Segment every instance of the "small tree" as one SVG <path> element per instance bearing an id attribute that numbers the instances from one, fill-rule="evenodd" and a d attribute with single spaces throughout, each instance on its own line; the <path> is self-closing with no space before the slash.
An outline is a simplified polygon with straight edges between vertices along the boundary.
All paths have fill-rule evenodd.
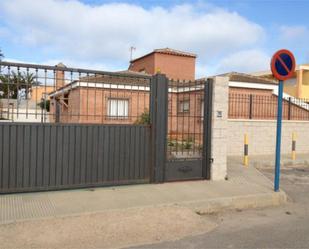
<path id="1" fill-rule="evenodd" d="M 42 99 L 40 103 L 37 104 L 41 107 L 40 108 L 44 110 L 45 109 L 48 113 L 50 110 L 50 100 L 46 100 Z"/>
<path id="2" fill-rule="evenodd" d="M 135 122 L 135 124 L 143 124 L 147 125 L 150 124 L 150 114 L 148 110 L 146 108 L 144 111 L 138 118 Z"/>

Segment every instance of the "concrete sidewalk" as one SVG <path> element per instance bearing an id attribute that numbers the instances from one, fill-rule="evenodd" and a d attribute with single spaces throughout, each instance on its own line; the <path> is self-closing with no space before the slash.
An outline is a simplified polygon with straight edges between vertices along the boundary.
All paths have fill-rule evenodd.
<path id="1" fill-rule="evenodd" d="M 227 209 L 239 209 L 261 207 L 277 205 L 286 202 L 286 196 L 284 192 L 273 193 L 272 183 L 258 171 L 253 167 L 245 168 L 238 164 L 231 163 L 228 168 L 228 180 L 224 181 L 193 181 L 158 184 L 149 184 L 89 189 L 17 194 L 4 195 L 0 196 L 0 224 L 13 223 L 19 221 L 52 217 L 62 217 L 93 213 L 112 210 L 126 210 L 126 209 L 162 206 L 167 206 L 188 207 L 199 213 L 208 213 L 221 211 Z"/>

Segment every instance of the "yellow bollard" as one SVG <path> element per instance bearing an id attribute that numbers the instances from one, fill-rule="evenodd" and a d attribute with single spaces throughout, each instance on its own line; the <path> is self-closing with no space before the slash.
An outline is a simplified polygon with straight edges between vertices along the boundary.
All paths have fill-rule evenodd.
<path id="1" fill-rule="evenodd" d="M 244 166 L 249 166 L 248 150 L 248 134 L 245 134 L 244 137 L 244 155 L 243 162 Z"/>
<path id="2" fill-rule="evenodd" d="M 294 131 L 292 134 L 292 160 L 296 160 L 296 134 Z"/>

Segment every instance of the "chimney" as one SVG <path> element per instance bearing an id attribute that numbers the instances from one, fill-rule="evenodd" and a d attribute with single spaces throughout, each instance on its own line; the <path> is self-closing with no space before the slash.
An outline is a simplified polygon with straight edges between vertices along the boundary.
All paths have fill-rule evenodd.
<path id="1" fill-rule="evenodd" d="M 65 71 L 66 66 L 62 63 L 59 63 L 55 66 L 63 69 L 65 70 L 61 70 L 56 70 L 55 75 L 56 79 L 55 77 L 55 83 L 56 89 L 58 89 L 63 86 L 65 85 Z"/>

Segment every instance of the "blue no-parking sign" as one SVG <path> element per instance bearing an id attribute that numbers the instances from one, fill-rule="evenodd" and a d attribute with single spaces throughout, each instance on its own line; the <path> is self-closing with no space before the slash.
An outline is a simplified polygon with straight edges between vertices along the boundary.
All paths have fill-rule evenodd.
<path id="1" fill-rule="evenodd" d="M 273 56 L 271 60 L 271 70 L 275 78 L 279 79 L 278 92 L 278 102 L 277 121 L 277 125 L 276 148 L 276 158 L 275 167 L 274 190 L 279 192 L 280 174 L 280 168 L 281 146 L 281 141 L 282 119 L 282 108 L 283 86 L 283 81 L 293 77 L 295 70 L 296 64 L 294 56 L 289 50 L 283 49 L 276 52 Z"/>
<path id="2" fill-rule="evenodd" d="M 277 51 L 273 56 L 271 62 L 271 70 L 275 78 L 282 81 L 290 78 L 293 77 L 295 70 L 295 59 L 293 55 L 290 51 L 284 49 Z"/>

